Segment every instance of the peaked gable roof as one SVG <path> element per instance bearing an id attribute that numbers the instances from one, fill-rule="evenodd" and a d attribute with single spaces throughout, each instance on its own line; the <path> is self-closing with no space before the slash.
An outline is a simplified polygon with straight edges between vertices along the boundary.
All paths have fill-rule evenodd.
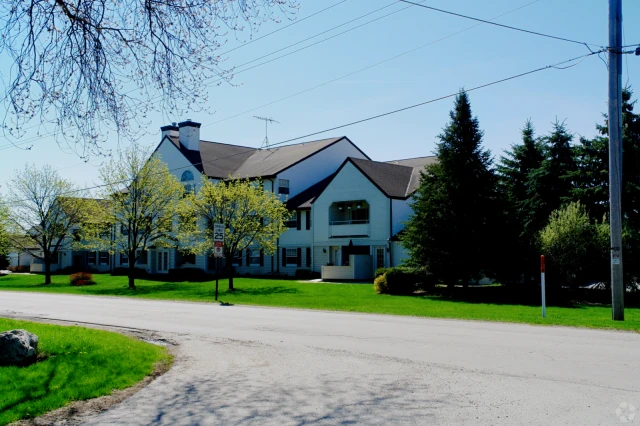
<path id="1" fill-rule="evenodd" d="M 200 140 L 199 151 L 190 150 L 181 145 L 175 137 L 165 136 L 171 142 L 198 171 L 205 173 L 208 177 L 224 179 L 230 176 L 241 178 L 272 177 L 329 147 L 341 141 L 347 141 L 367 158 L 370 158 L 345 136 L 276 147 L 268 149 L 260 149 L 251 147 Z"/>
<path id="2" fill-rule="evenodd" d="M 286 205 L 289 210 L 310 209 L 312 204 L 319 195 L 320 195 L 333 179 L 336 173 L 335 173 L 318 182 L 295 196 L 287 200 Z"/>
<path id="3" fill-rule="evenodd" d="M 417 188 L 419 183 L 420 173 L 425 167 L 436 162 L 438 157 L 432 156 L 411 159 L 390 161 L 391 162 L 380 162 L 349 157 L 338 171 L 348 162 L 352 163 L 356 168 L 372 182 L 375 186 L 389 198 L 402 199 L 408 198 Z"/>

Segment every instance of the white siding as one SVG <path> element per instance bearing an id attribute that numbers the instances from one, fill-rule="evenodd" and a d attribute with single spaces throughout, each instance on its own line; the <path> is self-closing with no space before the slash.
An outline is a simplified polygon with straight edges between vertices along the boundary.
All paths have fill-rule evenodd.
<path id="1" fill-rule="evenodd" d="M 157 157 L 166 163 L 168 167 L 180 182 L 182 174 L 187 170 L 191 171 L 194 175 L 194 179 L 193 183 L 196 189 L 200 188 L 202 180 L 202 175 L 189 161 L 170 140 L 164 139 L 156 151 L 153 156 Z"/>
<path id="2" fill-rule="evenodd" d="M 395 242 L 391 243 L 392 260 L 393 266 L 400 266 L 403 262 L 409 258 L 409 254 L 406 249 L 402 246 L 401 242 Z"/>
<path id="3" fill-rule="evenodd" d="M 335 177 L 325 190 L 315 201 L 313 205 L 313 227 L 315 245 L 326 246 L 347 246 L 352 239 L 355 245 L 386 245 L 390 235 L 390 206 L 389 199 L 375 186 L 351 163 L 347 163 Z M 330 238 L 329 209 L 333 202 L 364 200 L 370 205 L 369 218 L 370 216 L 369 238 Z"/>
<path id="4" fill-rule="evenodd" d="M 296 228 L 288 228 L 280 237 L 280 246 L 311 246 L 313 241 L 313 221 L 311 224 L 311 229 L 306 231 L 306 218 L 308 214 L 311 214 L 311 211 L 301 211 L 301 216 L 300 231 Z"/>
<path id="5" fill-rule="evenodd" d="M 404 222 L 406 222 L 412 213 L 411 205 L 414 201 L 410 198 L 406 200 L 392 200 L 392 212 L 393 216 L 392 225 L 392 232 L 394 236 L 396 234 L 405 228 Z"/>
<path id="6" fill-rule="evenodd" d="M 276 179 L 285 179 L 289 180 L 289 186 L 290 190 L 289 197 L 293 197 L 316 183 L 329 176 L 337 170 L 347 157 L 366 158 L 355 146 L 346 140 L 342 140 L 323 150 L 279 174 Z M 278 190 L 278 180 L 276 180 L 276 194 Z"/>

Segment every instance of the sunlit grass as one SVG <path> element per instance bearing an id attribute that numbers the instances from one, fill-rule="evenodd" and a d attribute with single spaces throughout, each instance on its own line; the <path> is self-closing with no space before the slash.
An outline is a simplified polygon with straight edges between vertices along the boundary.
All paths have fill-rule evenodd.
<path id="1" fill-rule="evenodd" d="M 387 314 L 506 322 L 631 330 L 640 331 L 640 308 L 627 308 L 625 322 L 615 322 L 611 320 L 611 308 L 607 306 L 575 305 L 566 307 L 550 306 L 547 310 L 547 318 L 541 318 L 540 307 L 517 304 L 497 303 L 489 298 L 482 299 L 483 303 L 461 301 L 432 296 L 393 296 L 376 294 L 370 284 L 341 284 L 305 283 L 289 280 L 263 279 L 240 277 L 235 279 L 236 292 L 228 292 L 226 279 L 220 281 L 220 301 L 232 304 L 240 304 Z M 107 274 L 94 274 L 97 285 L 84 287 L 70 287 L 67 276 L 54 276 L 52 285 L 42 286 L 43 278 L 37 275 L 15 275 L 0 278 L 0 290 L 31 291 L 91 295 L 123 296 L 137 298 L 214 302 L 214 282 L 191 283 L 187 282 L 167 282 L 160 280 L 136 280 L 137 291 L 128 290 L 126 277 L 114 277 Z M 492 287 L 485 290 L 501 290 Z"/>
<path id="2" fill-rule="evenodd" d="M 0 366 L 0 426 L 21 419 L 32 418 L 54 409 L 62 407 L 73 401 L 83 400 L 109 394 L 114 390 L 122 389 L 134 385 L 152 372 L 156 363 L 168 359 L 166 348 L 149 344 L 115 333 L 79 327 L 51 325 L 0 318 L 0 332 L 15 329 L 25 329 L 39 337 L 39 351 L 43 360 L 26 367 Z"/>

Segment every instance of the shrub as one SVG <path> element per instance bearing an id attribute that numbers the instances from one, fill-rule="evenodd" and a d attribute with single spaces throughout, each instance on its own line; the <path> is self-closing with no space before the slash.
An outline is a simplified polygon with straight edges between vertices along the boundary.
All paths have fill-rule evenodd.
<path id="1" fill-rule="evenodd" d="M 21 273 L 30 272 L 30 266 L 26 266 L 20 265 L 22 266 L 9 266 L 8 269 L 9 271 L 14 272 Z"/>
<path id="2" fill-rule="evenodd" d="M 308 269 L 297 269 L 294 275 L 296 279 L 300 279 L 309 280 L 313 279 L 320 278 L 320 274 L 316 272 L 314 272 Z"/>
<path id="3" fill-rule="evenodd" d="M 376 271 L 376 278 L 374 281 L 374 288 L 376 292 L 381 293 L 401 295 L 411 294 L 418 290 L 424 290 L 432 288 L 435 284 L 435 279 L 431 273 L 425 268 L 407 267 L 394 267 L 390 268 L 378 268 Z"/>
<path id="4" fill-rule="evenodd" d="M 174 269 L 169 269 L 167 276 L 168 280 L 173 281 L 181 281 L 198 282 L 207 281 L 209 277 L 206 272 L 202 269 L 196 268 L 178 268 Z"/>
<path id="5" fill-rule="evenodd" d="M 386 268 L 382 267 L 384 268 L 377 268 L 375 272 L 374 278 L 378 278 L 378 277 L 383 275 L 388 271 L 393 269 L 395 268 Z"/>
<path id="6" fill-rule="evenodd" d="M 374 291 L 379 294 L 387 294 L 389 293 L 387 283 L 386 275 L 387 274 L 383 273 L 381 275 L 377 275 L 375 279 L 373 284 L 374 288 Z"/>
<path id="7" fill-rule="evenodd" d="M 93 274 L 86 272 L 78 272 L 70 275 L 69 279 L 72 286 L 90 285 L 97 284 L 93 280 Z"/>

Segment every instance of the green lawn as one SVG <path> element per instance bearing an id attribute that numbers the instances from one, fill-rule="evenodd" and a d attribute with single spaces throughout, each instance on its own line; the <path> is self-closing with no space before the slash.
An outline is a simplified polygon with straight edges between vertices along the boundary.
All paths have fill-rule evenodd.
<path id="1" fill-rule="evenodd" d="M 26 367 L 0 366 L 0 426 L 20 419 L 31 418 L 63 406 L 73 401 L 87 399 L 109 394 L 114 390 L 130 387 L 152 372 L 156 363 L 162 361 L 168 361 L 167 349 L 143 342 L 115 333 L 79 327 L 51 325 L 0 318 L 0 332 L 15 329 L 24 329 L 39 336 L 39 350 L 43 359 L 36 363 Z"/>
<path id="2" fill-rule="evenodd" d="M 512 322 L 536 324 L 618 329 L 640 331 L 640 308 L 626 308 L 626 322 L 611 322 L 611 309 L 607 306 L 576 305 L 571 307 L 548 307 L 546 320 L 540 317 L 540 307 L 503 303 L 475 303 L 444 299 L 439 297 L 398 296 L 378 295 L 373 290 L 372 285 L 362 284 L 336 284 L 306 283 L 286 280 L 243 278 L 235 279 L 236 292 L 226 292 L 227 280 L 220 280 L 220 300 L 225 303 L 374 313 L 430 317 Z M 114 277 L 102 274 L 94 274 L 97 285 L 85 287 L 70 287 L 67 276 L 54 276 L 52 285 L 42 286 L 43 277 L 35 275 L 15 275 L 0 278 L 0 290 L 10 290 L 95 295 L 123 296 L 141 298 L 213 302 L 214 282 L 194 283 L 177 283 L 147 280 L 136 280 L 138 290 L 134 292 L 127 289 L 126 277 Z"/>

